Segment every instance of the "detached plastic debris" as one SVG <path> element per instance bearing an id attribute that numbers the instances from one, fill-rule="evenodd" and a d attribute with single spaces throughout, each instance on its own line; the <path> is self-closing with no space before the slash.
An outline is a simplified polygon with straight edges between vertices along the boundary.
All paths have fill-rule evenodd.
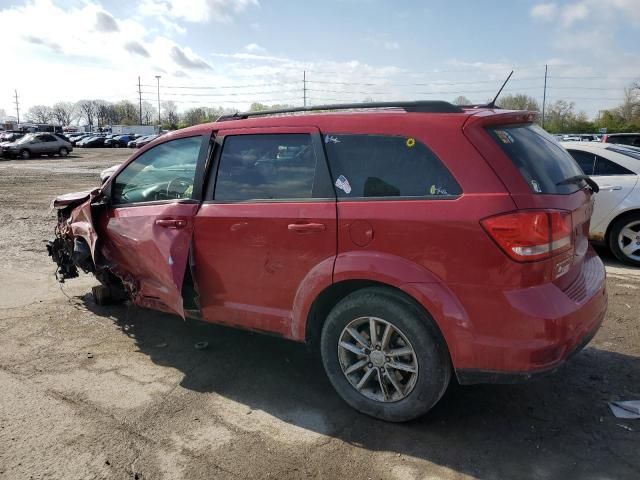
<path id="1" fill-rule="evenodd" d="M 615 417 L 619 418 L 630 419 L 640 419 L 640 400 L 634 400 L 630 401 L 621 401 L 609 402 L 609 406 L 611 410 Z"/>
<path id="2" fill-rule="evenodd" d="M 202 341 L 201 342 L 197 342 L 194 346 L 195 349 L 198 350 L 202 350 L 207 349 L 209 345 L 208 342 Z"/>

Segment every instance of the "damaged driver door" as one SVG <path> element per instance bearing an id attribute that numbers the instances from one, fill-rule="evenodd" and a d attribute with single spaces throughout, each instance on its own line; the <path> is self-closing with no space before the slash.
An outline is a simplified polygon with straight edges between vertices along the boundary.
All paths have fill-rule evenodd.
<path id="1" fill-rule="evenodd" d="M 203 173 L 208 154 L 210 135 L 198 135 L 171 139 L 155 146 L 135 158 L 113 176 L 105 187 L 109 207 L 101 222 L 102 252 L 106 258 L 109 269 L 122 280 L 137 305 L 177 314 L 184 317 L 183 302 L 181 291 L 187 265 L 193 230 L 193 221 L 201 202 Z"/>

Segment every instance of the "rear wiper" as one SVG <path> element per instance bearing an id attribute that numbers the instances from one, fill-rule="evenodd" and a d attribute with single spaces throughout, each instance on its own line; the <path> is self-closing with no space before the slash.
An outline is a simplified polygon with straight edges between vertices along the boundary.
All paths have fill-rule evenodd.
<path id="1" fill-rule="evenodd" d="M 577 183 L 584 180 L 595 194 L 599 192 L 599 187 L 597 183 L 587 175 L 581 174 L 583 175 L 576 175 L 568 178 L 556 184 L 557 186 L 570 184 L 573 183 Z"/>

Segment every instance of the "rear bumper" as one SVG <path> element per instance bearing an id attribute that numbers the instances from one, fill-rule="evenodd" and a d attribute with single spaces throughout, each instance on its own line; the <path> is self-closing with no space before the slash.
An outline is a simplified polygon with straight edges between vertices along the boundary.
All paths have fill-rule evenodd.
<path id="1" fill-rule="evenodd" d="M 460 369 L 456 371 L 457 380 L 461 385 L 484 384 L 515 384 L 525 382 L 532 379 L 554 373 L 589 344 L 597 332 L 604 318 L 605 312 L 603 312 L 602 316 L 595 329 L 580 341 L 568 355 L 557 364 L 553 366 L 541 369 L 521 372 L 511 372 L 469 369 Z"/>
<path id="2" fill-rule="evenodd" d="M 516 290 L 504 290 L 499 287 L 464 285 L 449 285 L 463 310 L 455 321 L 438 322 L 448 344 L 453 364 L 461 384 L 484 383 L 509 383 L 528 379 L 536 375 L 554 371 L 569 358 L 586 346 L 602 324 L 607 308 L 606 275 L 603 263 L 593 250 L 589 249 L 581 271 L 574 281 L 563 289 L 552 283 Z"/>

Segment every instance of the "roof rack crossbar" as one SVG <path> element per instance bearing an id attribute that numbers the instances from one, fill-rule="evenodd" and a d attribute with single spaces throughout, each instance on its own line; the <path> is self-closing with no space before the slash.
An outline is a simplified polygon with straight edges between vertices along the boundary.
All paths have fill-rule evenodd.
<path id="1" fill-rule="evenodd" d="M 463 111 L 460 107 L 444 101 L 407 101 L 405 102 L 378 102 L 356 103 L 318 105 L 307 107 L 295 107 L 283 109 L 255 111 L 249 112 L 237 112 L 233 114 L 221 116 L 217 121 L 224 121 L 244 119 L 252 117 L 292 113 L 309 112 L 329 110 L 381 109 L 390 108 L 398 108 L 403 109 L 407 112 L 426 113 L 462 113 Z"/>

